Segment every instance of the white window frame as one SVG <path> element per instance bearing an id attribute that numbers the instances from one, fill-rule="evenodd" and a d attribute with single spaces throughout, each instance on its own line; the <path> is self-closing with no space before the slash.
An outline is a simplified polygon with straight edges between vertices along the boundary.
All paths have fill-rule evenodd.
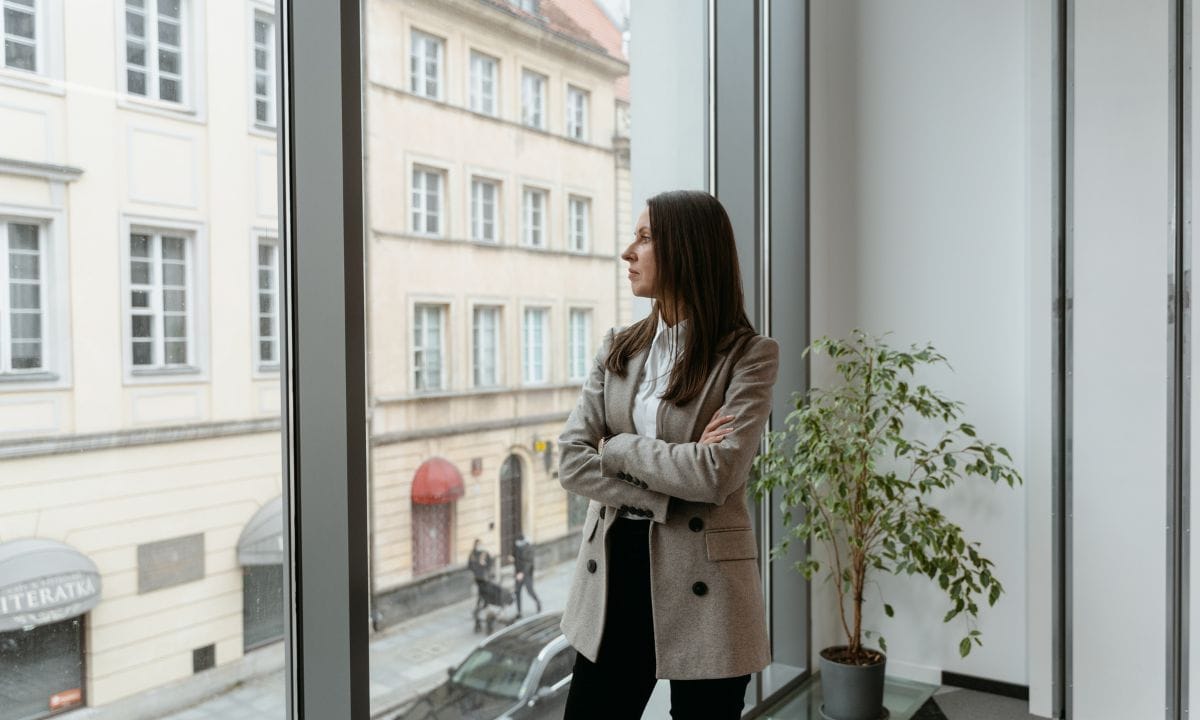
<path id="1" fill-rule="evenodd" d="M 483 175 L 471 174 L 469 182 L 470 214 L 470 237 L 473 241 L 490 244 L 501 244 L 502 212 L 501 214 L 503 192 L 501 182 L 495 178 Z M 481 187 L 489 186 L 493 189 L 492 237 L 488 238 L 483 237 L 483 227 Z"/>
<path id="2" fill-rule="evenodd" d="M 146 216 L 123 216 L 120 239 L 121 275 L 122 351 L 126 385 L 207 382 L 209 363 L 209 294 L 207 284 L 200 279 L 209 277 L 207 237 L 204 226 L 193 222 Z M 135 365 L 133 361 L 132 308 L 131 245 L 132 237 L 134 233 L 178 235 L 184 236 L 188 261 L 186 273 L 187 287 L 188 361 L 187 365 L 165 365 L 160 362 L 151 366 Z M 157 340 L 162 341 L 162 320 L 157 320 Z M 152 281 L 162 271 L 160 266 L 152 269 Z M 160 350 L 156 349 L 156 359 L 161 360 Z M 151 308 L 155 309 L 155 298 L 151 298 Z"/>
<path id="3" fill-rule="evenodd" d="M 0 377 L 6 380 L 45 379 L 53 372 L 55 359 L 53 349 L 54 342 L 55 286 L 58 281 L 52 259 L 47 223 L 38 219 L 0 216 Z M 39 319 L 40 331 L 38 339 L 41 345 L 41 365 L 36 368 L 13 368 L 12 318 L 14 313 L 31 314 L 30 310 L 11 308 L 11 287 L 14 283 L 36 285 L 38 297 L 36 312 Z M 10 273 L 11 253 L 32 254 L 25 251 L 12 248 L 10 230 L 13 225 L 33 226 L 37 232 L 37 280 L 11 278 Z"/>
<path id="4" fill-rule="evenodd" d="M 66 94 L 65 86 L 61 81 L 63 77 L 63 0 L 34 0 L 35 28 L 35 61 L 37 69 L 33 71 L 8 66 L 0 60 L 0 85 L 35 91 L 49 95 L 62 96 Z M 0 35 L 4 35 L 5 25 L 0 19 Z M 1 43 L 0 51 L 4 51 Z"/>
<path id="5" fill-rule="evenodd" d="M 157 30 L 158 13 L 157 0 L 141 0 L 143 6 L 140 10 L 129 7 L 129 3 L 138 0 L 119 0 L 116 4 L 120 31 L 118 35 L 122 40 L 118 48 L 118 62 L 119 84 L 124 99 L 145 103 L 161 108 L 191 110 L 197 103 L 197 89 L 201 80 L 192 69 L 202 64 L 193 61 L 194 48 L 203 46 L 196 30 L 198 21 L 202 16 L 198 11 L 201 0 L 180 0 L 180 43 L 178 47 L 180 67 L 178 73 L 169 73 L 177 78 L 180 88 L 179 100 L 162 100 L 159 81 L 163 74 L 159 67 L 159 57 L 160 43 Z M 128 54 L 131 37 L 128 31 L 127 16 L 131 13 L 143 17 L 143 36 L 135 40 L 144 48 L 144 65 L 134 66 L 129 63 Z M 153 94 L 140 95 L 129 90 L 128 75 L 131 68 L 146 75 L 146 90 L 153 90 Z"/>
<path id="6" fill-rule="evenodd" d="M 449 322 L 449 304 L 441 301 L 417 300 L 413 302 L 410 314 L 412 331 L 408 337 L 410 365 L 410 383 L 414 393 L 442 392 L 450 388 L 448 372 L 450 366 L 447 360 L 447 329 Z M 430 308 L 434 308 L 440 325 L 439 342 L 437 349 L 439 362 L 438 369 L 438 377 L 439 383 L 436 387 L 422 386 L 422 382 L 418 380 L 418 373 L 426 369 L 422 363 L 418 362 L 418 353 L 426 352 L 429 336 L 428 327 L 422 319 L 420 343 L 414 337 L 418 327 L 418 314 L 424 313 Z"/>
<path id="7" fill-rule="evenodd" d="M 408 194 L 409 200 L 409 229 L 412 234 L 429 237 L 445 237 L 448 233 L 448 222 L 449 214 L 447 210 L 448 174 L 445 169 L 419 162 L 415 162 L 410 165 Z M 426 203 L 430 193 L 426 184 L 430 175 L 438 178 L 438 209 L 436 214 L 430 212 Z M 437 222 L 435 231 L 428 231 L 428 219 L 431 214 L 435 214 Z M 418 173 L 423 174 L 419 184 L 417 177 Z M 418 225 L 418 215 L 420 220 Z"/>
<path id="8" fill-rule="evenodd" d="M 525 126 L 545 131 L 547 130 L 547 91 L 549 84 L 549 76 L 528 68 L 522 68 L 521 83 L 521 123 Z M 540 89 L 537 99 L 536 107 L 532 106 L 530 94 L 535 87 Z"/>
<path id="9" fill-rule="evenodd" d="M 276 19 L 274 13 L 269 11 L 263 6 L 256 6 L 251 8 L 249 24 L 248 46 L 249 52 L 248 62 L 249 74 L 249 114 L 251 127 L 273 133 L 278 127 L 276 61 Z M 268 27 L 268 35 L 264 46 L 257 41 L 256 26 L 258 22 L 265 22 Z M 264 72 L 257 67 L 257 52 L 261 49 L 265 50 L 267 67 Z M 266 95 L 259 95 L 257 87 L 257 79 L 260 74 L 266 75 Z M 257 105 L 260 100 L 267 103 L 267 120 L 259 120 Z"/>
<path id="10" fill-rule="evenodd" d="M 280 369 L 281 355 L 280 312 L 281 248 L 278 236 L 271 232 L 261 231 L 252 234 L 251 252 L 252 296 L 251 310 L 253 346 L 252 355 L 255 373 L 262 375 L 276 375 Z M 271 312 L 264 314 L 261 310 L 261 299 L 264 292 L 260 279 L 260 272 L 265 270 L 272 274 L 273 285 L 268 292 L 271 296 Z M 274 336 L 262 336 L 260 322 L 265 317 L 271 318 L 274 329 Z M 261 343 L 265 341 L 273 343 L 273 357 L 265 361 L 261 355 Z M 260 250 L 264 245 L 272 248 L 271 262 L 266 266 L 261 265 Z"/>
<path id="11" fill-rule="evenodd" d="M 590 251 L 592 206 L 592 201 L 590 197 L 574 193 L 568 193 L 567 226 L 568 250 L 573 252 L 586 253 Z M 583 210 L 582 227 L 581 231 L 577 220 L 579 207 Z"/>
<path id="12" fill-rule="evenodd" d="M 550 364 L 549 366 L 551 340 L 549 336 L 551 324 L 551 305 L 528 304 L 522 308 L 521 329 L 522 385 L 538 385 L 546 384 L 551 381 Z M 534 336 L 530 320 L 530 314 L 541 312 L 541 345 L 540 350 L 531 346 Z M 533 366 L 530 362 L 536 357 L 539 362 L 542 373 L 540 379 L 532 375 Z"/>
<path id="13" fill-rule="evenodd" d="M 443 102 L 445 95 L 445 70 L 446 44 L 444 38 L 422 30 L 412 27 L 409 36 L 408 71 L 409 80 L 408 89 L 413 94 Z M 425 64 L 428 60 L 427 55 L 429 44 L 435 48 L 435 75 L 431 78 L 425 71 Z M 415 72 L 413 64 L 420 57 L 421 72 Z M 428 89 L 431 79 L 435 87 L 435 93 L 430 95 Z"/>
<path id="14" fill-rule="evenodd" d="M 0 34 L 3 38 L 2 49 L 4 61 L 0 66 L 7 70 L 28 75 L 46 75 L 45 63 L 47 42 L 45 35 L 47 29 L 45 1 L 33 0 L 32 5 L 26 5 L 10 0 L 0 0 L 5 12 L 0 17 Z M 7 65 L 7 47 L 10 41 L 18 45 L 32 46 L 34 68 L 30 69 Z M 15 13 L 32 15 L 33 38 L 8 33 L 8 13 L 10 9 Z"/>
<path id="15" fill-rule="evenodd" d="M 481 302 L 471 305 L 471 372 L 472 388 L 494 388 L 503 386 L 503 346 L 504 310 L 503 305 L 498 303 Z M 492 383 L 480 383 L 480 367 L 481 355 L 479 318 L 481 312 L 494 312 L 495 322 L 494 335 L 493 359 L 494 378 Z"/>
<path id="16" fill-rule="evenodd" d="M 588 141 L 590 128 L 589 118 L 590 106 L 590 92 L 568 82 L 566 90 L 566 100 L 565 104 L 566 114 L 565 122 L 566 134 L 569 138 L 583 142 Z M 577 101 L 582 107 L 576 107 Z"/>
<path id="17" fill-rule="evenodd" d="M 592 356 L 591 341 L 594 313 L 593 308 L 576 306 L 568 308 L 568 349 L 567 356 L 568 360 L 567 375 L 570 381 L 578 381 L 586 378 L 589 370 L 589 362 Z M 582 318 L 582 328 L 578 322 L 577 318 Z"/>
<path id="18" fill-rule="evenodd" d="M 501 113 L 500 104 L 501 93 L 500 88 L 500 59 L 490 54 L 472 48 L 469 52 L 468 96 L 469 100 L 469 107 L 472 111 L 494 117 L 499 117 Z M 489 63 L 492 70 L 492 85 L 490 98 L 483 94 L 482 77 L 479 72 L 481 66 Z M 484 107 L 484 100 L 490 100 L 491 108 Z"/>
<path id="19" fill-rule="evenodd" d="M 522 188 L 521 213 L 521 230 L 522 246 L 542 250 L 549 248 L 548 237 L 548 231 L 550 227 L 550 191 L 543 187 L 525 184 Z M 536 227 L 540 234 L 540 240 L 537 244 L 533 242 L 533 234 L 535 227 L 533 221 L 534 212 L 531 200 L 535 196 L 542 197 L 540 223 Z"/>

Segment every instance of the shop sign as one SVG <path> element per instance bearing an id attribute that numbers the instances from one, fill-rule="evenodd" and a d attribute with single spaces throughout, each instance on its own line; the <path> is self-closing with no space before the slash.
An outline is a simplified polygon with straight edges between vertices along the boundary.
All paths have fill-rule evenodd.
<path id="1" fill-rule="evenodd" d="M 72 572 L 38 578 L 0 588 L 0 632 L 47 624 L 84 614 L 99 603 L 99 578 L 97 574 L 82 572 Z"/>

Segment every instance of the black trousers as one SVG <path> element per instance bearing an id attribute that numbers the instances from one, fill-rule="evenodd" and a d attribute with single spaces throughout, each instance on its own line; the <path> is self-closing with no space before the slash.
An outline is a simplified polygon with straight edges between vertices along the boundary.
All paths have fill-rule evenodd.
<path id="1" fill-rule="evenodd" d="M 656 685 L 654 645 L 649 573 L 648 521 L 617 517 L 610 531 L 612 567 L 608 576 L 605 627 L 596 664 L 577 652 L 563 720 L 602 718 L 612 720 L 639 720 Z M 740 720 L 750 674 L 728 678 L 689 680 L 671 680 L 671 719 L 676 720 Z"/>
<path id="2" fill-rule="evenodd" d="M 533 578 L 533 571 L 531 567 L 529 570 L 521 572 L 522 576 L 522 580 L 516 580 L 514 593 L 515 595 L 517 614 L 522 614 L 522 599 L 523 589 L 528 592 L 537 604 L 538 612 L 541 612 L 542 604 L 534 589 Z"/>

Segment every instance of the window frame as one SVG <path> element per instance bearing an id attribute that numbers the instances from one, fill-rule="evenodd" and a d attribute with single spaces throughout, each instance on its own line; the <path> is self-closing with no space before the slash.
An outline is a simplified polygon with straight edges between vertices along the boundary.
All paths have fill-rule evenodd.
<path id="1" fill-rule="evenodd" d="M 419 160 L 414 160 L 409 166 L 407 193 L 408 203 L 408 230 L 412 234 L 424 237 L 449 237 L 449 214 L 447 199 L 449 184 L 449 170 L 443 167 Z M 437 218 L 437 230 L 432 232 L 427 230 L 429 213 L 424 200 L 419 210 L 415 202 L 416 180 L 415 176 L 418 171 L 439 177 L 439 208 Z M 423 228 L 418 230 L 414 223 L 414 214 L 418 212 L 422 214 Z M 422 189 L 423 198 L 427 198 L 429 191 Z"/>
<path id="2" fill-rule="evenodd" d="M 503 181 L 495 176 L 473 171 L 468 173 L 468 204 L 469 208 L 468 237 L 474 242 L 490 245 L 502 245 L 504 220 L 503 207 Z M 494 189 L 492 226 L 494 236 L 490 239 L 481 239 L 477 232 L 477 224 L 482 223 L 482 219 L 477 216 L 478 209 L 475 189 L 477 183 L 483 185 L 489 185 Z"/>
<path id="3" fill-rule="evenodd" d="M 595 311 L 594 307 L 589 305 L 570 305 L 567 309 L 567 362 L 566 375 L 569 382 L 581 382 L 586 379 L 589 369 L 589 362 L 593 356 L 592 346 Z M 581 338 L 576 338 L 576 329 L 573 321 L 577 314 L 581 315 L 585 320 Z M 576 351 L 576 339 L 582 339 L 582 347 L 577 355 Z M 574 365 L 577 359 L 580 366 L 580 372 L 576 374 Z"/>
<path id="4" fill-rule="evenodd" d="M 468 107 L 471 111 L 491 117 L 498 118 L 502 116 L 501 100 L 502 96 L 501 80 L 502 76 L 502 62 L 499 57 L 471 46 L 468 50 L 467 96 L 468 100 Z M 476 64 L 476 59 L 490 61 L 493 71 L 492 81 L 493 85 L 491 98 L 492 108 L 490 112 L 481 107 L 481 96 L 479 92 L 482 87 L 477 87 Z"/>
<path id="5" fill-rule="evenodd" d="M 520 235 L 522 247 L 537 250 L 549 250 L 549 230 L 551 226 L 550 199 L 550 187 L 529 183 L 523 183 L 521 195 L 521 228 Z M 542 215 L 541 222 L 538 228 L 541 235 L 541 244 L 532 244 L 531 239 L 532 226 L 531 222 L 532 208 L 526 203 L 532 195 L 540 195 L 542 199 L 541 207 Z"/>
<path id="6" fill-rule="evenodd" d="M 446 392 L 452 388 L 449 375 L 450 365 L 447 361 L 449 344 L 447 334 L 451 315 L 450 302 L 438 299 L 416 298 L 411 304 L 407 338 L 409 365 L 409 385 L 414 395 Z M 439 383 L 437 387 L 422 387 L 417 380 L 417 353 L 426 351 L 424 343 L 428 338 L 428 330 L 423 327 L 422 344 L 419 349 L 413 337 L 417 324 L 417 313 L 424 308 L 436 308 L 440 326 L 438 354 L 439 360 L 438 372 Z"/>
<path id="7" fill-rule="evenodd" d="M 51 351 L 53 340 L 52 324 L 53 308 L 50 303 L 56 283 L 50 248 L 49 232 L 46 223 L 40 220 L 0 215 L 0 379 L 10 382 L 20 382 L 24 380 L 44 378 L 50 374 L 55 359 Z M 36 280 L 38 291 L 38 302 L 37 313 L 40 329 L 39 335 L 41 362 L 39 367 L 32 369 L 13 368 L 12 318 L 14 310 L 11 306 L 11 290 L 14 280 L 10 274 L 12 249 L 10 229 L 15 225 L 33 226 L 36 230 L 38 274 Z"/>
<path id="8" fill-rule="evenodd" d="M 591 252 L 592 224 L 592 214 L 593 197 L 568 191 L 567 196 L 567 231 L 566 235 L 568 242 L 567 250 L 574 253 L 587 254 Z M 575 211 L 577 202 L 584 210 L 582 235 L 577 238 L 576 233 L 576 216 Z M 577 239 L 581 242 L 576 244 Z"/>
<path id="9" fill-rule="evenodd" d="M 581 142 L 588 142 L 590 138 L 590 100 L 591 92 L 573 83 L 566 83 L 564 110 L 564 133 L 568 138 Z M 574 131 L 576 120 L 574 116 L 576 108 L 572 107 L 572 100 L 575 96 L 582 100 L 582 107 L 579 113 L 578 124 L 578 137 Z"/>
<path id="10" fill-rule="evenodd" d="M 140 40 L 144 46 L 146 63 L 141 70 L 146 76 L 147 89 L 154 86 L 154 95 L 141 95 L 129 91 L 128 74 L 131 66 L 127 57 L 130 38 L 126 21 L 129 0 L 119 0 L 114 5 L 116 9 L 118 36 L 122 40 L 118 45 L 117 76 L 118 102 L 128 107 L 140 106 L 174 114 L 196 114 L 200 111 L 204 64 L 196 59 L 196 48 L 204 47 L 203 36 L 204 0 L 180 0 L 180 42 L 179 49 L 180 63 L 179 82 L 181 89 L 179 100 L 164 100 L 161 96 L 157 23 L 152 38 L 150 34 L 150 10 L 153 6 L 153 19 L 158 20 L 157 0 L 145 0 L 142 14 L 146 20 L 143 29 L 146 33 Z"/>
<path id="11" fill-rule="evenodd" d="M 273 6 L 256 0 L 252 1 L 249 7 L 248 40 L 247 44 L 248 56 L 248 117 L 249 127 L 256 132 L 274 134 L 278 127 L 278 76 L 277 72 L 278 60 L 274 55 L 277 50 L 278 44 L 275 36 L 278 29 Z M 257 91 L 257 77 L 258 73 L 256 53 L 259 46 L 256 35 L 256 24 L 260 21 L 267 22 L 269 35 L 267 43 L 268 61 L 266 73 L 268 84 L 268 120 L 260 121 L 257 114 L 257 103 L 260 97 Z"/>
<path id="12" fill-rule="evenodd" d="M 527 387 L 548 385 L 552 382 L 553 376 L 550 365 L 550 353 L 552 328 L 552 303 L 546 302 L 527 302 L 522 304 L 521 311 L 521 386 Z M 532 355 L 529 343 L 529 311 L 542 311 L 543 315 L 540 360 L 543 375 L 541 379 L 530 379 L 529 368 Z"/>
<path id="13" fill-rule="evenodd" d="M 121 299 L 123 379 L 125 385 L 202 383 L 209 381 L 209 296 L 207 283 L 200 281 L 208 276 L 208 253 L 206 227 L 201 223 L 148 216 L 124 215 L 121 221 L 120 249 L 121 263 Z M 133 360 L 132 316 L 131 239 L 134 233 L 181 235 L 185 237 L 189 263 L 186 272 L 190 306 L 187 311 L 189 363 L 185 365 L 165 365 L 161 363 L 150 366 L 134 365 Z"/>
<path id="14" fill-rule="evenodd" d="M 409 26 L 407 65 L 406 73 L 408 77 L 407 90 L 414 95 L 441 102 L 445 102 L 445 79 L 447 75 L 445 63 L 446 55 L 446 38 L 413 26 Z M 413 62 L 416 57 L 418 36 L 421 37 L 421 45 L 423 49 L 432 41 L 436 51 L 436 73 L 433 80 L 437 92 L 433 95 L 428 94 L 429 77 L 425 74 L 424 65 L 428 58 L 422 55 L 422 71 L 419 76 L 413 72 Z M 425 87 L 419 92 L 414 86 L 419 83 Z"/>
<path id="15" fill-rule="evenodd" d="M 547 112 L 549 104 L 548 100 L 549 75 L 535 70 L 527 66 L 521 66 L 521 87 L 520 91 L 521 103 L 521 111 L 520 124 L 525 127 L 547 132 L 549 131 Z M 541 92 L 538 98 L 537 116 L 539 121 L 536 125 L 530 122 L 530 109 L 528 92 L 530 88 L 527 82 L 530 78 L 540 80 L 540 88 Z"/>
<path id="16" fill-rule="evenodd" d="M 469 302 L 471 323 L 469 329 L 471 389 L 493 389 L 505 387 L 504 358 L 504 330 L 505 306 L 500 300 L 481 299 Z M 479 367 L 478 316 L 479 311 L 491 311 L 495 313 L 495 352 L 494 365 L 495 375 L 494 382 L 490 384 L 480 384 L 478 371 Z"/>
<path id="17" fill-rule="evenodd" d="M 265 229 L 256 229 L 251 234 L 250 253 L 250 285 L 252 301 L 250 305 L 251 336 L 254 340 L 251 355 L 254 378 L 277 378 L 281 370 L 282 356 L 282 338 L 283 328 L 281 322 L 282 246 L 277 232 Z M 259 263 L 259 249 L 264 245 L 272 246 L 274 253 L 274 279 L 272 316 L 275 328 L 274 344 L 275 358 L 273 362 L 266 362 L 261 359 L 261 343 L 263 339 L 260 332 L 260 321 L 262 317 L 260 301 L 262 291 L 259 281 L 259 272 L 262 267 Z"/>

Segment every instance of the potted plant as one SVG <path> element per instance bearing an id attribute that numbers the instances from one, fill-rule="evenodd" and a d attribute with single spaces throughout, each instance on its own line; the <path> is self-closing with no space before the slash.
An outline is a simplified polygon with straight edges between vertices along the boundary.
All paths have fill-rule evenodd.
<path id="1" fill-rule="evenodd" d="M 793 393 L 797 408 L 787 416 L 784 431 L 766 431 L 766 449 L 753 460 L 750 487 L 758 500 L 779 489 L 785 531 L 783 540 L 770 551 L 772 560 L 786 553 L 790 541 L 821 540 L 828 553 L 829 579 L 837 579 L 838 607 L 847 644 L 822 648 L 819 660 L 824 715 L 833 720 L 874 720 L 887 715 L 882 703 L 887 644 L 882 634 L 861 628 L 864 593 L 869 571 L 926 575 L 945 591 L 952 605 L 942 620 L 947 623 L 961 613 L 971 627 L 959 644 L 960 655 L 967 656 L 973 643 L 982 645 L 980 630 L 974 628 L 979 598 L 986 594 L 988 605 L 994 605 L 1004 589 L 992 571 L 992 562 L 980 554 L 977 542 L 966 541 L 961 528 L 924 500 L 937 489 L 946 489 L 968 474 L 1011 485 L 1022 481 L 1006 448 L 977 439 L 974 426 L 958 420 L 963 404 L 946 398 L 915 380 L 916 366 L 949 362 L 930 345 L 901 352 L 855 328 L 850 340 L 817 339 L 802 354 L 827 352 L 841 378 L 835 387 L 810 389 L 807 394 Z M 809 580 L 821 569 L 821 562 L 811 556 L 794 565 Z M 863 636 L 878 638 L 878 651 L 864 646 Z M 884 614 L 894 617 L 892 605 L 883 602 Z M 906 423 L 919 426 L 919 432 L 906 432 Z M 793 510 L 801 515 L 793 524 Z"/>

